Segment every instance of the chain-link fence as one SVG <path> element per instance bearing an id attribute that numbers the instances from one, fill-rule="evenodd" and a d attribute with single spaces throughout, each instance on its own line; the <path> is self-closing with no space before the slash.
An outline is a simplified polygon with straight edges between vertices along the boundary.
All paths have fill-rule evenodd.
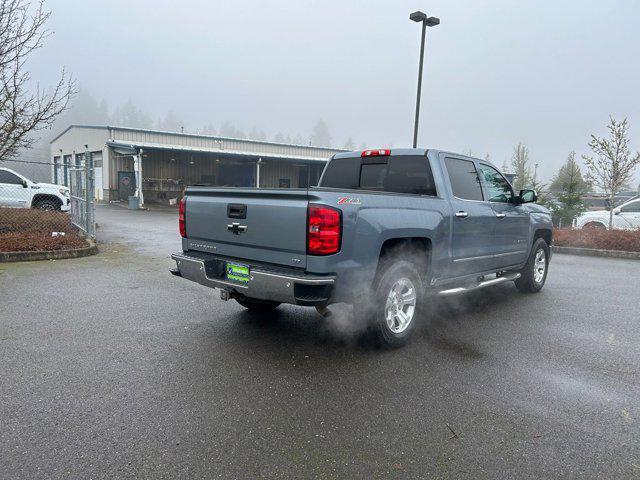
<path id="1" fill-rule="evenodd" d="M 82 157 L 76 156 L 76 164 L 69 169 L 70 173 L 69 179 L 70 195 L 70 211 L 72 224 L 79 228 L 89 237 L 93 237 L 95 233 L 94 228 L 94 177 L 92 160 L 90 152 L 82 155 Z"/>
<path id="2" fill-rule="evenodd" d="M 19 159 L 8 161 L 0 161 L 0 251 L 21 251 L 58 250 L 82 247 L 86 245 L 86 237 L 94 237 L 93 170 L 90 154 L 77 154 L 72 162 L 65 163 L 62 168 L 52 163 Z M 38 166 L 38 181 L 33 180 L 27 175 L 34 171 L 34 165 Z"/>

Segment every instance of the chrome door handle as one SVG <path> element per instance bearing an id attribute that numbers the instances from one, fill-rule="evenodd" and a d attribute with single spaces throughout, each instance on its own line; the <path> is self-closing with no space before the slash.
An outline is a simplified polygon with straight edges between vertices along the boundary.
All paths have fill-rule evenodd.
<path id="1" fill-rule="evenodd" d="M 464 218 L 468 217 L 468 213 L 464 211 L 459 211 L 455 213 L 455 216 L 458 218 Z"/>
<path id="2" fill-rule="evenodd" d="M 505 218 L 506 216 L 506 214 L 504 213 L 496 213 L 496 217 L 500 219 Z"/>

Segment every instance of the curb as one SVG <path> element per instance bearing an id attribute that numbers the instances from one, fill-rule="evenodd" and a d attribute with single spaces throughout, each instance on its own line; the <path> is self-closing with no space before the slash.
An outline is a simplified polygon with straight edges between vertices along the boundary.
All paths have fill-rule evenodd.
<path id="1" fill-rule="evenodd" d="M 561 246 L 553 245 L 553 253 L 600 257 L 640 260 L 640 252 L 633 252 L 614 250 L 605 250 L 588 248 L 572 247 Z"/>
<path id="2" fill-rule="evenodd" d="M 9 262 L 22 262 L 31 261 L 67 259 L 84 257 L 97 254 L 98 252 L 98 247 L 94 242 L 90 242 L 89 246 L 83 248 L 63 250 L 41 251 L 27 251 L 5 252 L 0 252 L 0 263 Z"/>

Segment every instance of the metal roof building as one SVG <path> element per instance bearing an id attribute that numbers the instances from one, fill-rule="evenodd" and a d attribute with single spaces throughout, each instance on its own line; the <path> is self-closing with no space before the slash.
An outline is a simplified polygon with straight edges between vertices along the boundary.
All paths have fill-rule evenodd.
<path id="1" fill-rule="evenodd" d="M 96 199 L 108 201 L 119 200 L 124 201 L 131 195 L 139 196 L 141 200 L 162 202 L 180 196 L 185 186 L 193 184 L 266 188 L 297 188 L 312 185 L 317 181 L 326 161 L 334 154 L 343 151 L 337 149 L 230 138 L 225 137 L 99 125 L 71 125 L 50 141 L 53 183 L 67 184 L 70 166 L 80 164 L 85 152 L 90 152 L 95 169 Z"/>

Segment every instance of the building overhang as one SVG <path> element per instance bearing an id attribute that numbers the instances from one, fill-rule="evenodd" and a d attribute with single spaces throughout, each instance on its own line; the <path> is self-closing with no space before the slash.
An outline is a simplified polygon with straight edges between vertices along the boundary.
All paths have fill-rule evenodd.
<path id="1" fill-rule="evenodd" d="M 293 161 L 302 161 L 312 163 L 324 163 L 328 161 L 330 157 L 325 158 L 268 153 L 256 152 L 246 152 L 242 151 L 225 149 L 223 142 L 220 142 L 220 148 L 196 147 L 189 147 L 181 145 L 172 145 L 147 142 L 135 142 L 133 143 L 120 140 L 107 140 L 106 145 L 122 155 L 137 155 L 141 150 L 157 150 L 198 153 L 217 154 L 224 156 L 232 156 L 240 158 L 255 159 L 275 159 Z"/>

